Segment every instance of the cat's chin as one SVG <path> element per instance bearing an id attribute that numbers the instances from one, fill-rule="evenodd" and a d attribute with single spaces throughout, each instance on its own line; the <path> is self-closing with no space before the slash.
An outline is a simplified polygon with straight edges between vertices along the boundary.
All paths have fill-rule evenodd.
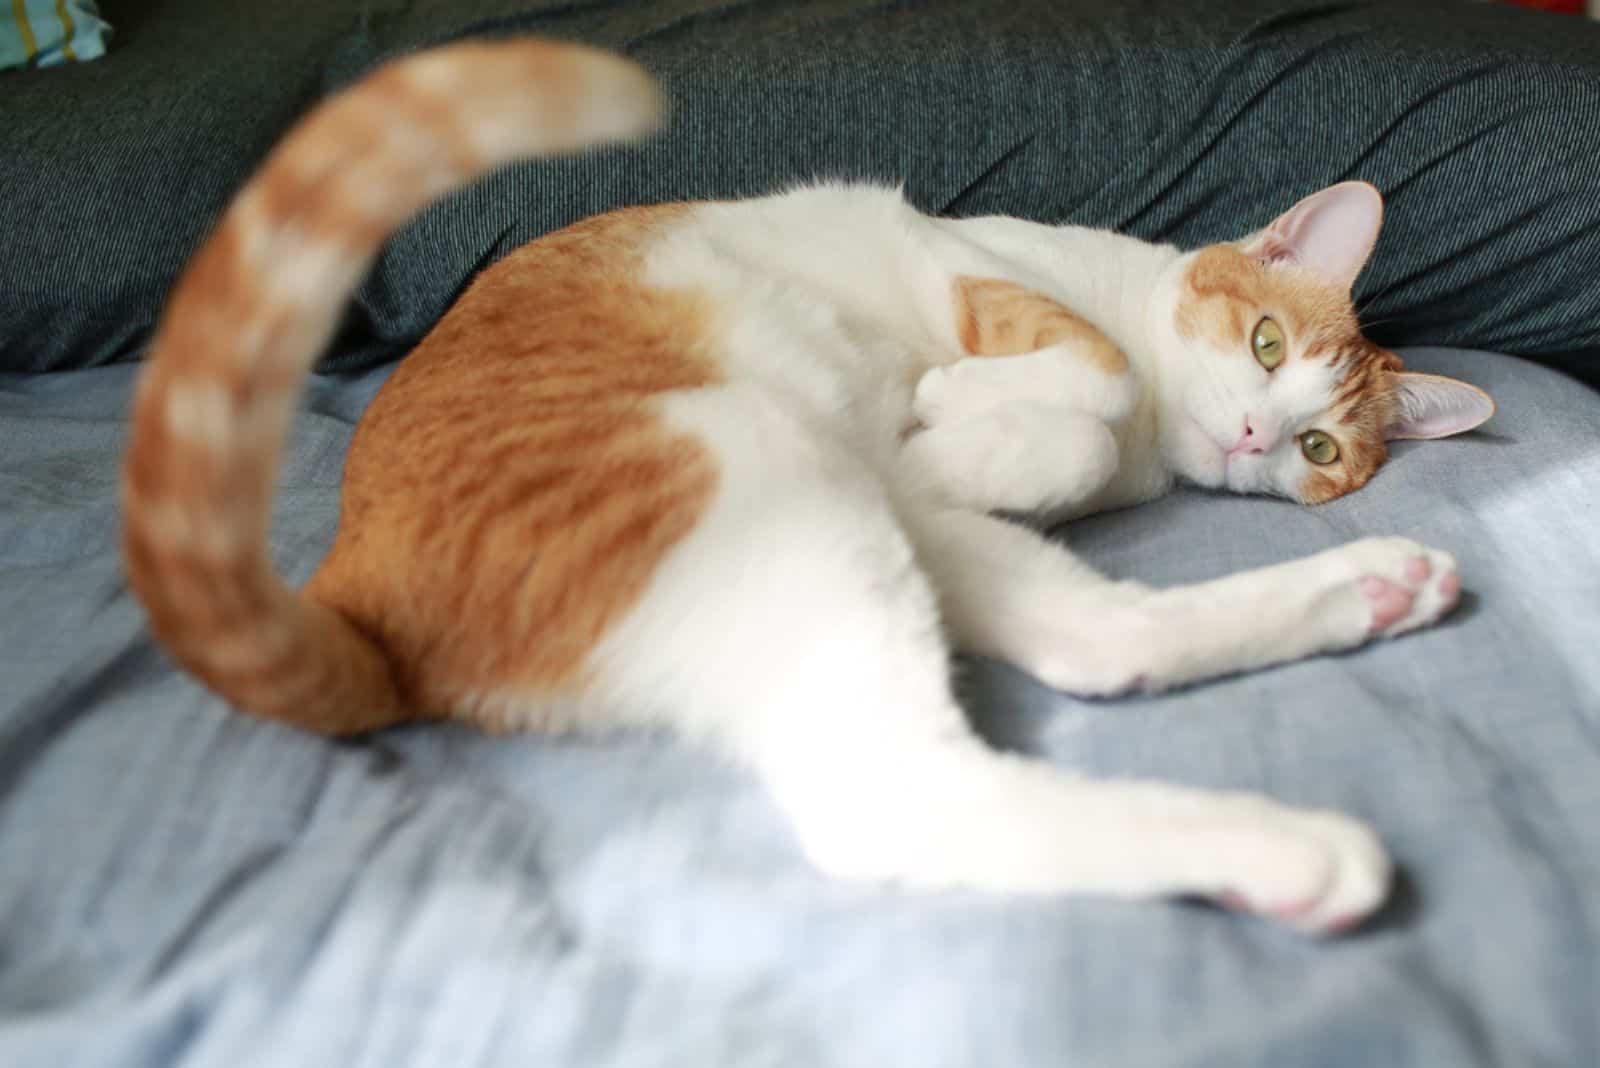
<path id="1" fill-rule="evenodd" d="M 1229 463 L 1226 451 L 1216 443 L 1198 422 L 1191 417 L 1183 416 L 1176 434 L 1169 436 L 1168 465 L 1190 482 L 1203 487 L 1217 489 L 1228 488 Z"/>

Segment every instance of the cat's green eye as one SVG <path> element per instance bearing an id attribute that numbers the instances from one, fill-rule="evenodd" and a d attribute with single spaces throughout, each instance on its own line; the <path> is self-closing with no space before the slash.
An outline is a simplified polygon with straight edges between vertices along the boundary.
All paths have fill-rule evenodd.
<path id="1" fill-rule="evenodd" d="M 1320 430 L 1311 430 L 1300 436 L 1302 452 L 1310 462 L 1319 465 L 1331 464 L 1339 458 L 1339 448 L 1333 438 Z"/>
<path id="2" fill-rule="evenodd" d="M 1270 372 L 1284 361 L 1286 347 L 1282 330 L 1272 318 L 1264 317 L 1257 324 L 1252 335 L 1251 344 L 1253 355 L 1260 365 Z"/>

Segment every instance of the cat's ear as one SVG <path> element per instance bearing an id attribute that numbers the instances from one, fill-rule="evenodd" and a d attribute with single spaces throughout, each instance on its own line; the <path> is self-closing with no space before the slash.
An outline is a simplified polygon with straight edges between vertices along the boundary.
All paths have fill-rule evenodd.
<path id="1" fill-rule="evenodd" d="M 1292 263 L 1311 269 L 1331 283 L 1350 290 L 1375 245 L 1383 217 L 1383 200 L 1377 189 L 1366 182 L 1352 181 L 1336 184 L 1304 198 L 1262 230 L 1241 241 L 1240 248 L 1251 257 L 1267 263 Z"/>
<path id="2" fill-rule="evenodd" d="M 1488 394 L 1474 386 L 1448 377 L 1428 374 L 1402 372 L 1395 376 L 1396 385 L 1394 413 L 1385 432 L 1386 439 L 1432 439 L 1461 433 L 1479 426 L 1494 414 L 1496 406 Z"/>

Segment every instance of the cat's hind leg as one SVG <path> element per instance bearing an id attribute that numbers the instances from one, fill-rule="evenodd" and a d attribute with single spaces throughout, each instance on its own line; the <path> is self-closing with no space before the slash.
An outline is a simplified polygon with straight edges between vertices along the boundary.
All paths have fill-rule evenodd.
<path id="1" fill-rule="evenodd" d="M 994 752 L 974 735 L 951 694 L 948 657 L 932 589 L 881 483 L 856 458 L 757 395 L 706 390 L 674 403 L 674 423 L 695 428 L 719 459 L 717 499 L 693 531 L 668 555 L 628 619 L 606 639 L 591 668 L 614 703 L 635 710 L 639 719 L 672 725 L 728 754 L 766 783 L 808 857 L 826 873 L 920 888 L 953 887 L 1004 893 L 1077 893 L 1133 897 L 1206 894 L 1310 930 L 1347 926 L 1377 906 L 1387 886 L 1388 863 L 1370 831 L 1336 815 L 1297 811 L 1254 796 L 1212 794 L 1154 783 L 1087 781 L 1022 756 Z"/>

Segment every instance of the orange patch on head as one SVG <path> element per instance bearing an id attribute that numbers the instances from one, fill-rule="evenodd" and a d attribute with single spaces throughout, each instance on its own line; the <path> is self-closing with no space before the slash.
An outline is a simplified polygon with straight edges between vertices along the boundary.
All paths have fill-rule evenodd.
<path id="1" fill-rule="evenodd" d="M 1340 459 L 1334 463 L 1311 471 L 1301 482 L 1301 499 L 1310 504 L 1322 503 L 1358 489 L 1374 475 L 1389 455 L 1384 434 L 1394 410 L 1394 376 L 1401 368 L 1399 357 L 1358 335 L 1354 342 L 1341 348 L 1336 360 L 1343 373 L 1331 406 L 1332 424 L 1321 428 L 1339 443 Z"/>
<path id="2" fill-rule="evenodd" d="M 1263 288 L 1259 265 L 1228 246 L 1216 246 L 1197 253 L 1184 278 L 1186 290 L 1179 301 L 1175 324 L 1179 336 L 1187 340 L 1204 340 L 1221 349 L 1247 345 L 1250 318 L 1262 304 Z"/>
<path id="3" fill-rule="evenodd" d="M 1045 295 L 1007 280 L 959 275 L 952 284 L 958 337 L 965 352 L 974 356 L 1008 356 L 1030 352 L 1059 343 L 1076 341 L 1078 353 L 1107 374 L 1123 374 L 1129 369 L 1125 354 L 1095 326 Z"/>
<path id="4" fill-rule="evenodd" d="M 1400 370 L 1399 358 L 1365 339 L 1348 294 L 1308 271 L 1260 263 L 1232 245 L 1216 245 L 1197 252 L 1183 280 L 1186 289 L 1179 302 L 1175 324 L 1180 337 L 1206 343 L 1218 350 L 1251 359 L 1250 338 L 1261 317 L 1271 316 L 1286 333 L 1290 359 L 1312 358 L 1329 364 L 1340 374 L 1325 424 L 1318 427 L 1339 445 L 1339 458 L 1331 464 L 1315 467 L 1301 480 L 1300 497 L 1307 504 L 1324 503 L 1365 485 L 1388 456 L 1384 433 L 1393 410 L 1394 373 Z"/>
<path id="5" fill-rule="evenodd" d="M 1235 245 L 1208 246 L 1195 254 L 1183 279 L 1184 287 L 1174 323 L 1181 338 L 1208 342 L 1218 349 L 1249 354 L 1250 335 L 1260 317 L 1271 315 L 1289 336 L 1292 351 L 1321 351 L 1360 337 L 1359 325 L 1348 295 L 1307 271 L 1263 264 L 1240 251 Z"/>
<path id="6" fill-rule="evenodd" d="M 388 648 L 411 699 L 425 706 L 459 705 L 469 692 L 563 693 L 581 689 L 587 657 L 608 630 L 642 595 L 663 555 L 692 529 L 714 494 L 719 472 L 703 444 L 664 425 L 654 403 L 664 393 L 715 382 L 712 309 L 693 292 L 651 288 L 639 279 L 640 251 L 651 235 L 689 209 L 665 206 L 624 211 L 582 222 L 520 249 L 484 273 L 388 381 L 359 426 L 347 461 L 341 525 L 333 550 L 307 590 L 350 616 Z"/>

